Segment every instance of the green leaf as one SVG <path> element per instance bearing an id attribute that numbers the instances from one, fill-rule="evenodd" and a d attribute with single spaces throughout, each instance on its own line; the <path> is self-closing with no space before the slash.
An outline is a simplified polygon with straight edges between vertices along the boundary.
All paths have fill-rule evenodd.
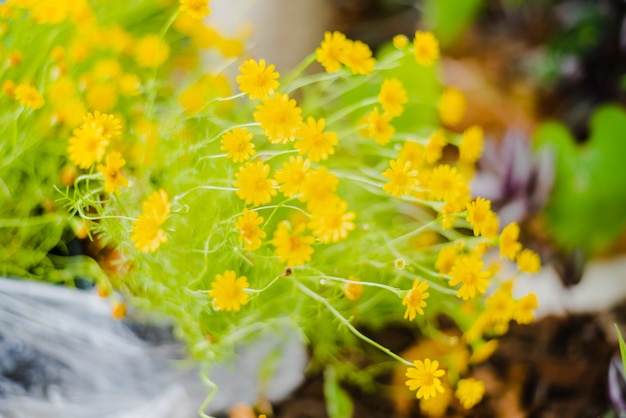
<path id="1" fill-rule="evenodd" d="M 617 324 L 614 324 L 617 333 L 622 361 L 624 371 L 626 374 L 626 343 L 625 343 L 621 333 Z"/>
<path id="2" fill-rule="evenodd" d="M 463 33 L 471 24 L 482 6 L 483 0 L 465 0 L 461 1 L 455 0 L 427 0 L 424 5 L 424 17 L 426 22 L 426 26 L 433 31 L 443 46 L 451 45 L 454 41 L 460 37 Z"/>
<path id="3" fill-rule="evenodd" d="M 626 224 L 626 178 L 623 174 L 623 157 L 626 153 L 626 112 L 617 106 L 606 106 L 597 110 L 591 119 L 590 128 L 590 138 L 581 146 L 577 146 L 569 131 L 561 123 L 549 122 L 541 125 L 535 135 L 535 143 L 539 149 L 549 148 L 555 159 L 555 182 L 551 197 L 545 209 L 545 213 L 549 231 L 560 245 L 566 249 L 581 248 L 588 252 L 598 251 L 610 246 L 623 230 Z"/>
<path id="4" fill-rule="evenodd" d="M 353 414 L 353 403 L 351 399 L 344 389 L 340 385 L 338 381 L 335 369 L 332 367 L 328 367 L 325 369 L 324 380 L 324 393 L 326 402 L 327 412 L 330 418 L 352 418 Z"/>

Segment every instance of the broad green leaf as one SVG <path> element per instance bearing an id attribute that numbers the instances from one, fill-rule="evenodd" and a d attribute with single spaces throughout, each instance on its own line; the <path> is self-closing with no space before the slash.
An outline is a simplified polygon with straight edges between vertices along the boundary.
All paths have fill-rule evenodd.
<path id="1" fill-rule="evenodd" d="M 535 134 L 535 143 L 539 149 L 549 148 L 555 158 L 556 177 L 552 194 L 545 211 L 549 231 L 560 245 L 566 249 L 581 248 L 588 252 L 598 251 L 610 245 L 619 235 L 626 225 L 626 182 L 623 159 L 626 154 L 626 114 L 623 109 L 615 106 L 606 106 L 596 111 L 590 122 L 590 138 L 581 146 L 577 146 L 569 131 L 561 124 L 553 122 L 542 124 Z"/>

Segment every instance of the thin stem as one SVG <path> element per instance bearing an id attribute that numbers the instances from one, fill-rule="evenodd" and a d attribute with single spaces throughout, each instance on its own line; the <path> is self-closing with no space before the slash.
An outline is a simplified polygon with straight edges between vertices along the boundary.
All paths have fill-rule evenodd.
<path id="1" fill-rule="evenodd" d="M 313 299 L 321 303 L 343 324 L 357 337 L 385 353 L 391 357 L 404 364 L 410 366 L 414 364 L 396 354 L 389 349 L 383 346 L 360 332 L 324 298 L 320 296 L 305 286 L 295 281 L 296 286 L 304 293 Z"/>
<path id="2" fill-rule="evenodd" d="M 336 112 L 330 117 L 329 117 L 327 121 L 327 125 L 330 125 L 335 122 L 343 119 L 349 115 L 353 112 L 364 107 L 372 105 L 378 102 L 378 98 L 369 98 L 371 99 L 366 99 L 354 104 L 353 106 L 345 107 L 342 111 Z"/>
<path id="3" fill-rule="evenodd" d="M 218 386 L 213 382 L 206 376 L 206 372 L 203 371 L 200 375 L 203 382 L 211 390 L 200 407 L 198 411 L 199 415 L 203 418 L 216 418 L 208 415 L 204 412 L 215 396 L 218 390 Z"/>
<path id="4" fill-rule="evenodd" d="M 314 279 L 319 278 L 349 284 L 355 284 L 372 287 L 376 287 L 384 289 L 389 291 L 399 296 L 402 291 L 396 288 L 382 284 L 378 283 L 371 282 L 350 280 L 342 278 L 332 276 L 322 275 L 317 276 L 312 276 L 309 278 Z"/>
<path id="5" fill-rule="evenodd" d="M 310 53 L 307 57 L 303 59 L 301 63 L 297 66 L 285 76 L 284 80 L 281 81 L 281 84 L 285 86 L 289 86 L 300 74 L 314 62 L 316 57 L 315 53 Z M 287 89 L 286 88 L 285 92 L 293 91 L 295 88 Z"/>
<path id="6" fill-rule="evenodd" d="M 391 244 L 394 244 L 398 242 L 418 235 L 423 232 L 423 231 L 431 228 L 432 226 L 437 224 L 438 222 L 436 219 L 425 224 L 420 227 L 413 230 L 412 231 L 400 236 L 395 238 L 390 241 Z"/>
<path id="7" fill-rule="evenodd" d="M 261 293 L 266 290 L 273 285 L 276 281 L 282 277 L 283 277 L 283 274 L 279 274 L 281 275 L 276 276 L 273 280 L 264 287 L 260 289 L 246 289 L 246 292 L 250 293 L 254 293 L 258 294 Z"/>

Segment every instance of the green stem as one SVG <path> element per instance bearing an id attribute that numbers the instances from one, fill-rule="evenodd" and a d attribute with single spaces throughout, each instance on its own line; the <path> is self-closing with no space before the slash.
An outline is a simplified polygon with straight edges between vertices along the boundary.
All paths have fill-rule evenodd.
<path id="1" fill-rule="evenodd" d="M 399 289 L 393 287 L 378 283 L 371 282 L 350 280 L 342 278 L 332 276 L 324 275 L 317 276 L 313 276 L 309 278 L 314 279 L 318 278 L 349 284 L 364 285 L 362 286 L 376 287 L 384 289 L 389 291 L 399 296 L 403 292 Z"/>
<path id="2" fill-rule="evenodd" d="M 200 407 L 198 414 L 203 418 L 216 418 L 208 415 L 204 412 L 215 396 L 218 390 L 218 386 L 207 377 L 204 370 L 200 375 L 203 382 L 210 389 L 209 393 Z"/>
<path id="3" fill-rule="evenodd" d="M 378 98 L 368 98 L 370 99 L 365 99 L 351 106 L 343 108 L 343 111 L 335 112 L 332 116 L 327 119 L 327 127 L 333 123 L 343 119 L 349 115 L 353 112 L 364 107 L 372 105 L 378 103 Z"/>
<path id="4" fill-rule="evenodd" d="M 321 303 L 343 324 L 357 337 L 385 353 L 396 360 L 408 366 L 412 366 L 414 364 L 396 354 L 389 349 L 383 346 L 360 332 L 324 298 L 320 296 L 305 286 L 295 281 L 296 286 L 304 293 L 313 299 Z"/>
<path id="5" fill-rule="evenodd" d="M 300 74 L 314 62 L 316 57 L 315 53 L 311 53 L 303 61 L 285 76 L 284 80 L 281 81 L 281 84 L 285 86 L 289 86 Z M 287 93 L 296 89 L 293 88 L 291 89 L 286 89 L 285 92 Z"/>

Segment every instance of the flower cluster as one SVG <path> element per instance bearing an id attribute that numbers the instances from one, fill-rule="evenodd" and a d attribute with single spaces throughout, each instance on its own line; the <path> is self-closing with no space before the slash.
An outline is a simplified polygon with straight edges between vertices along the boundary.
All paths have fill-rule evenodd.
<path id="1" fill-rule="evenodd" d="M 30 130 L 65 152 L 53 175 L 80 237 L 92 237 L 113 256 L 99 260 L 102 272 L 95 278 L 103 296 L 115 298 L 113 290 L 175 319 L 177 333 L 187 341 L 191 353 L 203 360 L 220 358 L 239 336 L 256 337 L 259 323 L 272 324 L 290 317 L 310 338 L 316 361 L 350 372 L 345 349 L 359 339 L 371 343 L 410 368 L 407 384 L 424 402 L 451 396 L 452 387 L 463 408 L 470 408 L 482 398 L 481 383 L 452 372 L 445 359 L 423 357 L 410 362 L 367 338 L 354 326 L 398 321 L 430 331 L 438 315 L 447 314 L 463 332 L 460 340 L 475 358 L 484 358 L 511 321 L 530 323 L 537 301 L 533 294 L 514 298 L 514 282 L 498 278 L 498 263 L 488 263 L 486 253 L 499 252 L 500 261 L 516 261 L 519 273 L 533 273 L 540 268 L 539 256 L 520 244 L 518 224 L 501 225 L 487 198 L 471 197 L 469 185 L 483 148 L 483 127 L 473 125 L 461 130 L 467 104 L 462 92 L 439 84 L 437 75 L 440 52 L 437 39 L 431 32 L 416 32 L 413 40 L 400 36 L 376 58 L 366 44 L 338 32 L 326 33 L 316 51 L 295 71 L 282 78 L 270 62 L 243 56 L 244 42 L 225 36 L 202 20 L 211 14 L 207 0 L 181 0 L 177 3 L 145 0 L 154 18 L 148 22 L 125 15 L 126 27 L 97 18 L 101 11 L 86 1 L 33 2 L 11 1 L 1 7 L 0 20 L 11 28 L 23 20 L 34 25 L 59 25 L 58 37 L 48 41 L 44 66 L 38 67 L 25 45 L 13 47 L 2 82 L 5 104 L 29 121 Z M 219 52 L 217 68 L 224 68 L 223 57 L 236 61 L 237 75 L 200 71 L 201 53 L 208 48 Z M 326 73 L 305 76 L 301 71 L 317 60 Z M 24 80 L 15 69 L 30 64 L 35 78 Z M 416 87 L 411 75 L 419 72 L 432 89 Z M 126 305 L 115 299 L 113 314 L 120 318 L 126 315 Z"/>

